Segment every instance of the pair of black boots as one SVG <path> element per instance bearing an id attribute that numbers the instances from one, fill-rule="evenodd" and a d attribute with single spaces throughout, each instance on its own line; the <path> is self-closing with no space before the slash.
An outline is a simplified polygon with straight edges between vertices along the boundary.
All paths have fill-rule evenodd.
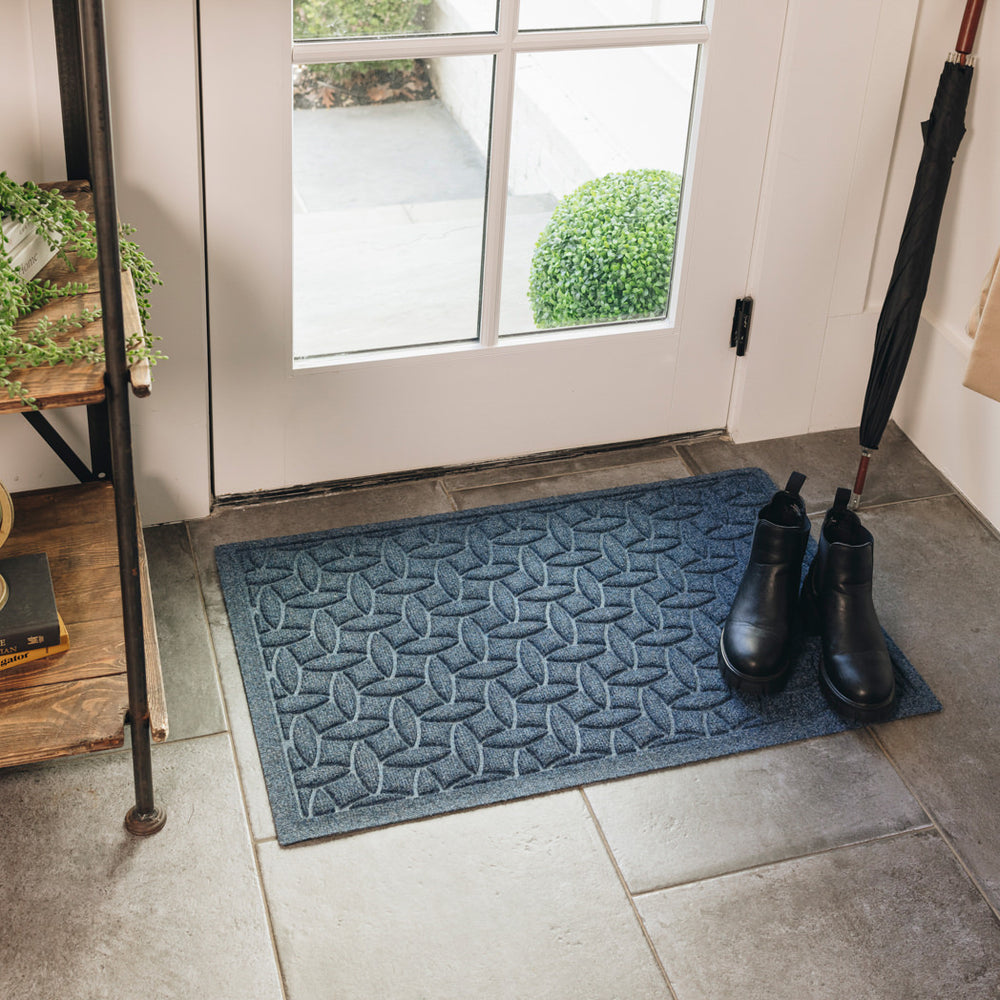
<path id="1" fill-rule="evenodd" d="M 849 508 L 850 490 L 838 488 L 834 504 L 826 514 L 816 554 L 800 590 L 799 580 L 811 528 L 800 493 L 806 476 L 794 472 L 787 483 L 758 514 L 750 557 L 720 639 L 719 666 L 730 687 L 753 694 L 780 691 L 789 677 L 801 633 L 822 636 L 820 685 L 832 707 L 845 718 L 863 722 L 882 721 L 892 714 L 895 702 L 894 671 L 872 601 L 873 537 Z"/>

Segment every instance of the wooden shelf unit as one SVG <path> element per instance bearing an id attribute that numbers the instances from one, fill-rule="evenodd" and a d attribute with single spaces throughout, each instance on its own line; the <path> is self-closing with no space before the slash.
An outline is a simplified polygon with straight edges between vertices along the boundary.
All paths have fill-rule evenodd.
<path id="1" fill-rule="evenodd" d="M 104 316 L 81 332 L 101 335 L 106 361 L 100 364 L 77 364 L 15 372 L 40 409 L 34 411 L 19 400 L 0 400 L 0 413 L 21 413 L 80 479 L 80 485 L 14 494 L 14 527 L 1 556 L 39 552 L 48 554 L 57 605 L 69 632 L 69 651 L 0 671 L 0 768 L 124 745 L 124 725 L 130 725 L 135 801 L 125 818 L 126 830 L 141 837 L 157 833 L 165 824 L 166 812 L 154 803 L 150 743 L 166 739 L 167 721 L 145 551 L 136 503 L 129 408 L 130 382 L 137 395 L 148 395 L 148 381 L 127 366 L 126 345 L 142 331 L 131 277 L 120 269 L 103 0 L 52 0 L 68 176 L 88 179 L 55 185 L 95 218 L 99 251 L 97 261 L 77 260 L 73 270 L 60 260 L 51 261 L 39 277 L 86 282 L 89 291 L 46 306 L 19 324 L 18 331 L 26 336 L 40 318 L 100 306 Z M 46 408 L 87 406 L 91 463 L 86 466 L 44 417 Z"/>
<path id="2" fill-rule="evenodd" d="M 71 648 L 67 653 L 0 671 L 0 768 L 89 751 L 123 746 L 128 703 L 127 676 L 113 486 L 109 481 L 16 494 L 14 530 L 0 553 L 4 557 L 44 551 L 49 558 L 57 604 L 70 636 Z M 104 363 L 79 363 L 14 371 L 12 377 L 21 381 L 41 410 L 104 403 L 106 394 Z M 16 329 L 25 338 L 37 323 L 100 308 L 101 302 L 97 261 L 71 255 L 68 263 L 56 257 L 38 275 L 59 285 L 72 281 L 88 285 L 88 292 L 57 300 L 23 318 Z M 159 743 L 167 737 L 167 721 L 144 547 L 140 530 L 138 535 L 143 601 L 144 642 L 152 740 Z M 130 276 L 122 273 L 126 341 L 142 336 L 142 326 Z M 93 198 L 89 182 L 74 181 L 43 185 L 60 191 L 93 219 Z M 97 318 L 81 330 L 57 338 L 94 335 L 103 341 L 103 321 Z M 19 399 L 0 399 L 0 413 L 28 413 L 32 409 Z"/>
<path id="3" fill-rule="evenodd" d="M 128 705 L 127 669 L 118 564 L 113 484 L 90 483 L 74 486 L 14 494 L 15 526 L 3 550 L 4 557 L 43 551 L 48 555 L 57 605 L 70 635 L 70 651 L 0 671 L 0 768 L 68 755 L 122 746 Z M 152 740 L 159 742 L 167 737 L 167 720 L 146 563 L 143 552 L 142 571 L 146 660 Z"/>

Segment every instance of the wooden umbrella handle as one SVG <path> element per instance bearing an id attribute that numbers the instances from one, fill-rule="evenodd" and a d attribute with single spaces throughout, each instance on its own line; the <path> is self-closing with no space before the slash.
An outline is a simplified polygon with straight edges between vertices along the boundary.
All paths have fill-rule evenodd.
<path id="1" fill-rule="evenodd" d="M 966 56 L 971 53 L 974 41 L 985 0 L 967 0 L 965 9 L 955 49 L 961 55 Z"/>

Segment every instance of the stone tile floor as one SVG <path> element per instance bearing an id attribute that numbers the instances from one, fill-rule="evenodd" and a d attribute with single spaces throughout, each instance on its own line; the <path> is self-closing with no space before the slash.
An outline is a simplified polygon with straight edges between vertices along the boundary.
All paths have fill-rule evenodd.
<path id="1" fill-rule="evenodd" d="M 132 783 L 129 755 L 115 752 L 0 773 L 0 998 L 31 1000 L 140 996 L 210 1000 L 441 1000 L 481 998 L 736 1000 L 845 998 L 955 1000 L 1000 997 L 1000 648 L 995 597 L 1000 590 L 1000 542 L 898 430 L 891 426 L 872 468 L 863 516 L 876 538 L 876 600 L 881 619 L 942 700 L 944 712 L 632 778 L 289 848 L 277 845 L 214 565 L 213 546 L 224 541 L 340 526 L 655 480 L 742 465 L 759 465 L 781 482 L 794 467 L 810 475 L 804 490 L 810 509 L 820 514 L 855 470 L 855 434 L 847 430 L 740 446 L 721 439 L 623 449 L 451 474 L 432 479 L 216 511 L 209 519 L 147 530 L 172 736 L 153 752 L 157 792 L 170 817 L 164 831 L 149 840 L 131 840 L 120 827 Z"/>

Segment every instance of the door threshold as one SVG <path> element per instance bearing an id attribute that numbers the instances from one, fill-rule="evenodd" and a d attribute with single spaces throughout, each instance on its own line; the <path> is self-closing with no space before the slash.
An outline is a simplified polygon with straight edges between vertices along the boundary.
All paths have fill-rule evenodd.
<path id="1" fill-rule="evenodd" d="M 543 452 L 511 458 L 459 465 L 433 467 L 265 490 L 221 495 L 213 498 L 211 510 L 351 491 L 505 467 L 509 468 L 549 461 L 568 460 L 587 456 L 612 453 L 636 448 L 660 445 L 689 445 L 726 437 L 725 429 L 716 429 L 599 445 Z"/>

